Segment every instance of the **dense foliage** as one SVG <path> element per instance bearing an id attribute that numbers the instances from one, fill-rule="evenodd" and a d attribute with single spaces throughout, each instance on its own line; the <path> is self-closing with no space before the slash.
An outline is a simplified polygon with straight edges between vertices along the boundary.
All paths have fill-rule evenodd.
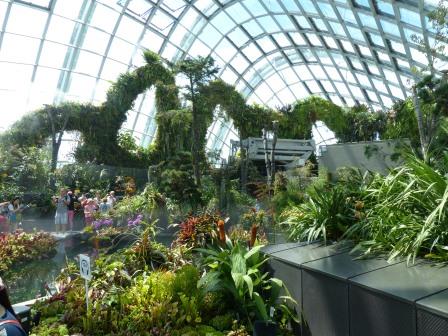
<path id="1" fill-rule="evenodd" d="M 1 258 L 0 269 L 0 275 L 13 267 L 18 267 L 20 263 L 42 259 L 51 258 L 56 252 L 56 241 L 50 234 L 41 232 L 37 233 L 32 233 L 18 232 L 13 234 L 0 234 L 0 254 Z"/>
<path id="2" fill-rule="evenodd" d="M 41 322 L 32 330 L 32 335 L 66 335 L 76 333 L 84 335 L 227 335 L 249 335 L 254 319 L 270 320 L 269 313 L 272 308 L 275 312 L 273 319 L 280 323 L 282 334 L 287 334 L 288 323 L 296 318 L 285 303 L 292 300 L 280 294 L 285 290 L 281 281 L 268 276 L 262 269 L 266 259 L 260 252 L 261 244 L 251 248 L 245 247 L 246 242 L 225 238 L 224 222 L 216 216 L 204 215 L 186 219 L 181 226 L 175 243 L 171 249 L 154 242 L 154 232 L 144 228 L 132 246 L 108 255 L 103 254 L 96 260 L 89 291 L 90 307 L 86 309 L 84 283 L 77 272 L 76 265 L 70 264 L 62 271 L 58 281 L 60 291 L 45 302 L 36 304 L 34 309 L 40 312 Z M 234 310 L 236 303 L 240 309 Z"/>

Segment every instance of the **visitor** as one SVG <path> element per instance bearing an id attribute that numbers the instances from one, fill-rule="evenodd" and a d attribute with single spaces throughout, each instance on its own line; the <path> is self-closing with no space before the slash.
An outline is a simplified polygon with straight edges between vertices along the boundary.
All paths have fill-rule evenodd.
<path id="1" fill-rule="evenodd" d="M 84 206 L 85 225 L 91 225 L 93 222 L 95 213 L 97 208 L 93 199 L 89 198 L 86 202 Z"/>
<path id="2" fill-rule="evenodd" d="M 67 207 L 68 209 L 68 222 L 70 231 L 73 231 L 74 221 L 75 207 L 75 203 L 79 202 L 78 201 L 78 198 L 72 191 L 68 191 L 67 196 L 68 194 L 69 203 Z"/>
<path id="3" fill-rule="evenodd" d="M 116 200 L 115 193 L 114 191 L 110 191 L 107 197 L 107 202 L 110 206 L 110 208 L 113 208 L 115 206 Z"/>
<path id="4" fill-rule="evenodd" d="M 53 203 L 56 207 L 55 220 L 56 232 L 64 232 L 67 230 L 68 216 L 68 206 L 70 201 L 66 189 L 62 188 L 60 191 L 60 193 L 59 197 L 54 195 L 53 199 Z"/>
<path id="5" fill-rule="evenodd" d="M 19 222 L 21 226 L 21 214 L 22 208 L 20 205 L 20 199 L 19 197 L 15 197 L 8 205 L 8 213 L 9 231 L 12 233 L 16 232 L 18 228 L 18 224 Z"/>
<path id="6" fill-rule="evenodd" d="M 99 206 L 99 210 L 101 214 L 105 214 L 108 213 L 111 208 L 110 204 L 108 203 L 107 202 L 107 198 L 103 198 L 102 202 Z"/>
<path id="7" fill-rule="evenodd" d="M 4 202 L 0 203 L 0 233 L 7 233 L 9 232 L 8 221 L 8 208 L 9 202 Z"/>
<path id="8" fill-rule="evenodd" d="M 22 327 L 12 307 L 7 291 L 6 287 L 0 277 L 0 336 L 26 336 L 26 333 Z"/>
<path id="9" fill-rule="evenodd" d="M 99 210 L 99 207 L 102 202 L 102 198 L 100 192 L 96 192 L 94 199 L 95 205 L 96 205 L 96 209 Z"/>

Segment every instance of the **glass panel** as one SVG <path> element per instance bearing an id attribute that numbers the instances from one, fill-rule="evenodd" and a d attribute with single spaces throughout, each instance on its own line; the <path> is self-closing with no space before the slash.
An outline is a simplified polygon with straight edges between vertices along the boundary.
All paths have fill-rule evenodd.
<path id="1" fill-rule="evenodd" d="M 356 5 L 368 8 L 370 8 L 370 5 L 368 0 L 354 0 L 354 2 Z"/>
<path id="2" fill-rule="evenodd" d="M 234 19 L 235 22 L 240 23 L 244 21 L 249 20 L 251 17 L 249 13 L 246 10 L 240 3 L 236 3 L 230 7 L 226 10 L 229 16 Z"/>
<path id="3" fill-rule="evenodd" d="M 380 76 L 380 72 L 377 66 L 373 64 L 368 63 L 368 65 L 367 63 L 368 69 L 370 73 L 375 75 Z"/>
<path id="4" fill-rule="evenodd" d="M 288 47 L 292 45 L 288 39 L 285 34 L 280 33 L 278 34 L 274 34 L 273 37 L 277 43 L 278 43 L 280 47 Z"/>
<path id="5" fill-rule="evenodd" d="M 421 18 L 419 13 L 405 8 L 400 8 L 400 13 L 401 21 L 414 26 L 421 28 Z"/>
<path id="6" fill-rule="evenodd" d="M 174 20 L 162 11 L 161 10 L 157 10 L 155 14 L 152 18 L 150 24 L 157 28 L 161 32 L 165 34 L 167 34 L 169 29 L 167 28 L 170 28 L 174 21 Z"/>
<path id="7" fill-rule="evenodd" d="M 293 23 L 289 18 L 287 15 L 275 15 L 274 17 L 280 25 L 283 30 L 290 30 L 295 31 L 296 29 L 295 25 Z"/>
<path id="8" fill-rule="evenodd" d="M 244 0 L 243 3 L 244 7 L 245 5 L 254 16 L 258 16 L 267 14 L 267 13 L 264 7 L 260 5 L 260 1 L 258 0 Z"/>
<path id="9" fill-rule="evenodd" d="M 336 13 L 334 11 L 331 5 L 327 3 L 318 2 L 318 5 L 320 9 L 325 17 L 333 19 L 337 19 Z"/>
<path id="10" fill-rule="evenodd" d="M 255 37 L 263 33 L 263 31 L 261 27 L 259 25 L 255 19 L 244 24 L 243 26 L 249 33 L 252 37 Z"/>
<path id="11" fill-rule="evenodd" d="M 372 53 L 370 52 L 369 48 L 359 45 L 358 44 L 358 48 L 361 54 L 366 57 L 373 57 Z"/>
<path id="12" fill-rule="evenodd" d="M 284 11 L 277 1 L 275 0 L 263 0 L 264 5 L 265 5 L 268 10 L 268 11 L 273 12 L 282 12 Z M 280 0 L 282 1 L 284 0 Z"/>
<path id="13" fill-rule="evenodd" d="M 327 47 L 333 49 L 338 49 L 338 46 L 334 39 L 331 37 L 323 36 L 323 38 Z"/>
<path id="14" fill-rule="evenodd" d="M 387 107 L 389 107 L 393 105 L 393 101 L 388 97 L 383 95 L 380 95 L 381 99 L 382 100 L 384 105 Z"/>
<path id="15" fill-rule="evenodd" d="M 93 90 L 96 81 L 95 78 L 79 74 L 73 73 L 72 74 L 70 80 L 70 87 L 68 93 L 69 94 L 75 96 L 77 96 L 83 98 L 89 98 L 90 95 Z"/>
<path id="16" fill-rule="evenodd" d="M 394 11 L 393 6 L 392 4 L 382 0 L 377 0 L 376 3 L 377 6 L 380 12 L 388 14 L 394 16 Z"/>
<path id="17" fill-rule="evenodd" d="M 230 63 L 233 67 L 239 73 L 243 73 L 245 69 L 249 66 L 249 63 L 242 54 L 238 53 Z"/>
<path id="18" fill-rule="evenodd" d="M 0 60 L 18 63 L 23 63 L 34 64 L 36 60 L 37 53 L 40 42 L 40 40 L 32 38 L 16 35 L 5 33 L 3 40 L 2 47 L 0 53 Z M 3 72 L 0 77 L 5 76 Z"/>
<path id="19" fill-rule="evenodd" d="M 383 19 L 380 20 L 383 29 L 385 33 L 391 34 L 395 36 L 400 37 L 400 35 L 398 27 L 396 24 Z"/>
<path id="20" fill-rule="evenodd" d="M 300 10 L 297 6 L 295 1 L 293 0 L 283 0 L 282 2 L 288 12 L 288 13 L 293 12 L 300 12 Z"/>
<path id="21" fill-rule="evenodd" d="M 257 19 L 261 27 L 267 32 L 276 32 L 280 31 L 280 29 L 271 16 L 264 16 Z"/>
<path id="22" fill-rule="evenodd" d="M 349 96 L 350 94 L 348 90 L 346 85 L 343 83 L 339 82 L 335 82 L 336 89 L 339 94 L 343 96 Z"/>
<path id="23" fill-rule="evenodd" d="M 101 64 L 102 58 L 101 56 L 93 54 L 89 52 L 83 51 L 81 51 L 78 58 L 76 66 L 74 70 L 78 72 L 80 72 L 91 75 L 96 77 L 98 74 L 99 69 Z"/>
<path id="24" fill-rule="evenodd" d="M 380 35 L 375 34 L 371 33 L 367 33 L 369 37 L 369 38 L 373 44 L 382 47 L 384 47 L 384 43 Z"/>
<path id="25" fill-rule="evenodd" d="M 6 63 L 0 62 L 0 73 L 2 74 L 0 77 L 0 89 L 12 90 L 16 89 L 21 90 L 25 90 L 29 87 L 31 79 L 32 71 L 32 66 L 30 65 L 26 66 L 21 64 Z M 2 118 L 6 117 L 12 113 L 7 109 L 8 113 L 2 113 Z M 22 98 L 15 101 L 16 104 L 20 104 L 21 101 L 25 102 L 25 99 Z M 17 120 L 17 115 L 13 115 L 14 122 Z M 5 107 L 4 102 L 2 99 L 2 106 Z M 2 124 L 4 121 L 2 119 Z"/>
<path id="26" fill-rule="evenodd" d="M 416 61 L 422 64 L 426 65 L 428 64 L 428 60 L 425 54 L 418 50 L 413 48 L 410 48 L 410 51 L 412 58 L 413 61 Z"/>
<path id="27" fill-rule="evenodd" d="M 369 100 L 377 103 L 379 102 L 378 96 L 372 91 L 368 90 L 366 90 L 366 92 L 368 96 Z"/>
<path id="28" fill-rule="evenodd" d="M 329 77 L 333 81 L 342 81 L 342 79 L 339 73 L 336 69 L 336 68 L 328 66 L 324 66 L 325 70 Z"/>
<path id="29" fill-rule="evenodd" d="M 115 81 L 121 73 L 126 72 L 127 70 L 127 66 L 121 63 L 108 59 L 107 59 L 105 63 L 101 74 L 101 78 L 105 80 L 111 81 Z"/>
<path id="30" fill-rule="evenodd" d="M 236 27 L 233 31 L 228 34 L 229 38 L 239 47 L 244 44 L 249 40 L 249 38 L 243 30 L 238 27 Z"/>
<path id="31" fill-rule="evenodd" d="M 337 9 L 342 19 L 343 20 L 350 23 L 358 25 L 357 24 L 357 22 L 353 13 L 351 9 L 345 8 L 346 7 L 337 6 Z"/>
<path id="32" fill-rule="evenodd" d="M 369 27 L 376 30 L 378 29 L 375 19 L 372 15 L 369 15 L 359 12 L 358 15 L 361 22 L 364 27 Z"/>
<path id="33" fill-rule="evenodd" d="M 222 37 L 218 30 L 215 29 L 212 25 L 208 24 L 204 29 L 199 37 L 200 39 L 206 43 L 209 47 L 213 48 L 219 41 Z"/>
<path id="34" fill-rule="evenodd" d="M 325 24 L 323 20 L 315 18 L 312 19 L 312 20 L 318 31 L 322 31 L 326 32 L 328 31 Z"/>
<path id="35" fill-rule="evenodd" d="M 316 62 L 317 60 L 316 58 L 309 49 L 305 49 L 301 51 L 303 55 L 306 62 Z"/>
<path id="36" fill-rule="evenodd" d="M 389 55 L 388 55 L 385 53 L 378 51 L 376 51 L 376 53 L 380 61 L 381 62 L 386 63 L 390 63 L 391 61 Z"/>
<path id="37" fill-rule="evenodd" d="M 13 4 L 11 10 L 9 19 L 6 27 L 6 31 L 33 37 L 42 37 L 43 32 L 48 15 L 48 13 L 42 10 L 40 10 L 27 6 L 17 4 Z"/>
<path id="38" fill-rule="evenodd" d="M 75 19 L 79 17 L 81 7 L 83 3 L 83 0 L 72 0 L 70 1 L 56 1 L 54 11 L 54 13 L 59 14 L 66 17 Z M 95 13 L 98 8 L 99 7 L 105 7 L 101 5 L 97 5 L 95 11 Z M 107 15 L 103 20 L 106 18 L 110 18 Z"/>
<path id="39" fill-rule="evenodd" d="M 347 29 L 351 37 L 356 40 L 361 41 L 364 43 L 365 43 L 365 41 L 362 33 L 361 30 L 350 26 L 347 26 Z"/>
<path id="40" fill-rule="evenodd" d="M 305 35 L 307 36 L 307 37 L 312 46 L 322 46 L 322 44 L 319 39 L 315 34 L 311 34 L 309 33 Z"/>
<path id="41" fill-rule="evenodd" d="M 117 30 L 116 35 L 123 38 L 125 40 L 132 43 L 136 43 L 140 38 L 143 32 L 143 26 L 141 23 L 134 20 L 125 16 L 123 16 L 121 20 Z"/>
<path id="42" fill-rule="evenodd" d="M 373 78 L 372 81 L 376 89 L 381 92 L 386 93 L 387 93 L 387 89 L 383 82 L 377 79 Z"/>
<path id="43" fill-rule="evenodd" d="M 308 80 L 313 78 L 310 72 L 306 66 L 304 65 L 298 65 L 300 66 L 295 66 L 294 69 L 296 72 L 296 73 L 302 81 L 304 80 Z"/>
<path id="44" fill-rule="evenodd" d="M 141 42 L 141 46 L 147 49 L 151 50 L 155 52 L 159 52 L 161 45 L 162 47 L 163 41 L 164 41 L 162 37 L 153 32 L 149 30 L 146 30 L 145 34 Z"/>
<path id="45" fill-rule="evenodd" d="M 300 16 L 296 15 L 294 17 L 297 22 L 302 29 L 311 29 L 311 27 L 310 25 L 304 16 Z"/>
<path id="46" fill-rule="evenodd" d="M 322 80 L 320 82 L 322 86 L 323 86 L 325 91 L 328 92 L 332 93 L 336 92 L 333 86 L 332 86 L 330 81 Z"/>
<path id="47" fill-rule="evenodd" d="M 226 34 L 229 31 L 235 27 L 235 23 L 230 19 L 230 17 L 223 11 L 217 15 L 211 22 L 222 34 Z"/>
<path id="48" fill-rule="evenodd" d="M 260 46 L 265 53 L 269 52 L 275 49 L 276 49 L 276 47 L 269 37 L 266 36 L 262 38 L 255 41 L 260 45 Z"/>
<path id="49" fill-rule="evenodd" d="M 341 43 L 344 51 L 351 53 L 355 53 L 355 51 L 351 43 L 345 40 L 340 40 Z"/>
<path id="50" fill-rule="evenodd" d="M 338 35 L 343 36 L 345 37 L 346 35 L 343 28 L 341 24 L 337 23 L 338 22 L 329 21 L 331 27 L 334 33 L 334 34 Z"/>
<path id="51" fill-rule="evenodd" d="M 400 99 L 404 99 L 405 98 L 401 89 L 398 87 L 388 84 L 389 88 L 394 98 L 395 97 Z"/>
<path id="52" fill-rule="evenodd" d="M 118 38 L 114 38 L 111 47 L 109 51 L 108 57 L 127 64 L 129 63 L 133 53 L 135 46 L 122 40 Z"/>
<path id="53" fill-rule="evenodd" d="M 322 91 L 320 87 L 319 86 L 316 81 L 312 80 L 310 81 L 306 81 L 305 83 L 309 89 L 312 93 L 317 93 Z"/>
<path id="54" fill-rule="evenodd" d="M 306 43 L 304 39 L 300 33 L 291 33 L 289 34 L 293 40 L 295 44 L 300 45 L 305 45 Z"/>
<path id="55" fill-rule="evenodd" d="M 307 13 L 316 14 L 318 14 L 317 10 L 314 5 L 310 0 L 301 0 L 299 3 Z"/>
<path id="56" fill-rule="evenodd" d="M 405 50 L 404 45 L 398 42 L 397 42 L 390 40 L 389 39 L 389 43 L 392 50 L 399 53 L 404 54 L 406 54 Z"/>
<path id="57" fill-rule="evenodd" d="M 94 11 L 93 16 L 90 22 L 91 25 L 102 29 L 108 32 L 112 32 L 116 24 L 119 14 L 115 11 L 102 5 L 97 4 Z M 57 1 L 57 4 L 62 3 L 62 1 Z M 70 0 L 67 4 L 72 2 Z"/>
<path id="58" fill-rule="evenodd" d="M 85 36 L 85 38 L 82 45 L 83 48 L 89 50 L 96 52 L 102 55 L 105 51 L 107 47 L 110 37 L 110 35 L 91 27 L 89 27 Z"/>
<path id="59" fill-rule="evenodd" d="M 67 46 L 47 41 L 45 41 L 43 47 L 39 60 L 39 64 L 51 67 L 62 68 L 64 64 L 64 61 L 66 57 L 68 48 Z"/>
<path id="60" fill-rule="evenodd" d="M 235 54 L 237 51 L 230 42 L 226 39 L 225 39 L 217 46 L 216 51 L 216 53 L 220 55 L 222 59 L 229 61 Z"/>
<path id="61" fill-rule="evenodd" d="M 309 65 L 309 69 L 316 79 L 327 79 L 327 77 L 324 72 L 321 66 L 319 65 Z"/>

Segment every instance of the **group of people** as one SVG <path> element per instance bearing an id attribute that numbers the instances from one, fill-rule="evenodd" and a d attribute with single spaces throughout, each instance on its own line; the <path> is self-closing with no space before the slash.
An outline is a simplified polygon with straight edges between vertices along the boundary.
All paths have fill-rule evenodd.
<path id="1" fill-rule="evenodd" d="M 14 232 L 21 226 L 22 220 L 22 211 L 26 208 L 20 202 L 20 197 L 16 197 L 9 201 L 0 203 L 0 232 Z"/>
<path id="2" fill-rule="evenodd" d="M 95 212 L 107 213 L 111 209 L 112 209 L 116 202 L 115 191 L 110 191 L 106 197 L 101 197 L 101 194 L 97 192 L 94 198 L 87 197 L 85 194 L 79 195 L 74 193 L 73 191 L 62 188 L 59 196 L 54 196 L 52 200 L 56 208 L 55 218 L 56 232 L 66 232 L 67 224 L 72 232 L 73 228 L 75 211 L 78 209 L 83 209 L 85 222 L 86 225 L 91 225 L 93 222 Z"/>

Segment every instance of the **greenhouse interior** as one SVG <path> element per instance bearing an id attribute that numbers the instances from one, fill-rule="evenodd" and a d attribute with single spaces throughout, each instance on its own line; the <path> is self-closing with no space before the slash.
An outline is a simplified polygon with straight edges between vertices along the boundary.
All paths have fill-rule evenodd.
<path id="1" fill-rule="evenodd" d="M 273 336 L 278 335 L 331 336 L 448 336 L 448 0 L 0 0 L 0 218 L 0 336 Z"/>

